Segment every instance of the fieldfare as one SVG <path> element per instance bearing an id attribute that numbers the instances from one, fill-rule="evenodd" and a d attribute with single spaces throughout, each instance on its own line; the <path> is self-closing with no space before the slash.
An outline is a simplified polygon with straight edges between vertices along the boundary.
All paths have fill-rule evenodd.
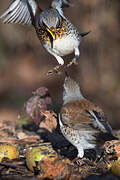
<path id="1" fill-rule="evenodd" d="M 84 150 L 89 149 L 95 149 L 97 153 L 98 152 L 100 153 L 102 149 L 102 146 L 106 140 L 110 140 L 117 139 L 117 138 L 113 136 L 112 129 L 107 120 L 104 114 L 104 113 L 100 107 L 94 104 L 85 98 L 83 96 L 77 83 L 68 76 L 65 79 L 64 84 L 63 101 L 63 105 L 59 114 L 59 122 L 61 131 L 65 138 L 73 145 L 77 148 L 78 152 L 78 156 L 79 158 L 83 158 L 84 154 Z"/>
<path id="2" fill-rule="evenodd" d="M 67 65 L 69 66 L 73 63 L 75 63 L 78 58 L 80 54 L 79 47 L 81 39 L 90 32 L 90 31 L 83 33 L 79 33 L 75 26 L 64 16 L 62 8 L 71 6 L 70 2 L 66 0 L 53 0 L 49 9 L 45 10 L 42 11 L 38 3 L 34 0 L 14 0 L 7 10 L 0 16 L 0 18 L 4 18 L 3 23 L 11 23 L 28 24 L 33 25 L 36 31 L 37 35 L 41 42 L 43 46 L 49 53 L 55 57 L 59 64 L 59 66 L 57 66 L 53 69 L 57 71 L 61 65 L 62 66 L 64 63 L 64 61 L 62 57 L 63 56 L 70 54 L 74 52 L 75 56 L 74 59 Z"/>

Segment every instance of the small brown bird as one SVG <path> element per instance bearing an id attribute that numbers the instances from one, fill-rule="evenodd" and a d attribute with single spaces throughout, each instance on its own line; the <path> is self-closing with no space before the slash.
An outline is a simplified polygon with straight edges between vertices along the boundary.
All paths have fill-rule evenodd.
<path id="1" fill-rule="evenodd" d="M 78 58 L 80 54 L 79 49 L 81 39 L 90 32 L 90 31 L 83 33 L 79 33 L 76 27 L 64 16 L 63 12 L 62 7 L 67 7 L 71 6 L 71 3 L 67 0 L 53 0 L 50 8 L 42 11 L 37 2 L 38 1 L 32 0 L 14 0 L 6 11 L 5 11 L 0 18 L 4 18 L 3 23 L 13 23 L 26 24 L 33 25 L 36 31 L 37 35 L 41 42 L 43 46 L 49 53 L 55 57 L 59 64 L 59 66 L 57 66 L 53 69 L 57 71 L 61 65 L 62 66 L 64 63 L 64 61 L 62 57 L 63 56 L 70 54 L 74 52 L 75 54 L 75 58 L 68 64 L 70 65 L 75 62 Z"/>
<path id="2" fill-rule="evenodd" d="M 59 115 L 59 122 L 61 131 L 65 138 L 78 149 L 78 157 L 82 158 L 84 155 L 84 150 L 89 149 L 95 149 L 96 151 L 100 150 L 100 149 L 106 140 L 108 140 L 117 139 L 117 138 L 113 136 L 112 129 L 107 120 L 102 109 L 98 106 L 97 106 L 85 98 L 83 96 L 77 83 L 68 76 L 65 79 L 64 84 L 63 101 L 63 105 L 61 111 Z"/>

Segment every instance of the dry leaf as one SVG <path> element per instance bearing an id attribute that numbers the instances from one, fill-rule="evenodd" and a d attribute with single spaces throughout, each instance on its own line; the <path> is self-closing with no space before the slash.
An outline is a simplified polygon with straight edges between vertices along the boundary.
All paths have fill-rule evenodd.
<path id="1" fill-rule="evenodd" d="M 45 117 L 44 121 L 41 122 L 39 126 L 40 128 L 44 128 L 51 132 L 57 127 L 57 117 L 56 119 L 57 116 L 54 112 L 46 111 L 41 110 L 41 113 L 44 117 L 45 115 Z"/>

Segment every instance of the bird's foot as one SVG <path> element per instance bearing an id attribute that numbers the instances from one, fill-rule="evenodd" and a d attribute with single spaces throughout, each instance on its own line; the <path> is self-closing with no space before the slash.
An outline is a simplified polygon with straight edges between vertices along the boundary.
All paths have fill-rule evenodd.
<path id="1" fill-rule="evenodd" d="M 84 158 L 86 157 L 82 158 L 78 158 L 78 157 L 74 159 L 73 162 L 75 165 L 79 166 L 83 166 L 87 164 L 92 165 L 93 165 L 93 162 L 88 159 Z"/>
<path id="2" fill-rule="evenodd" d="M 85 157 L 81 158 L 78 157 L 76 158 L 72 161 L 75 165 L 79 166 L 83 166 L 87 164 L 91 166 L 92 166 L 97 162 L 93 162 L 95 161 L 89 159 Z"/>
<path id="3" fill-rule="evenodd" d="M 75 58 L 66 65 L 64 67 L 62 66 L 64 65 L 59 65 L 48 71 L 47 75 L 51 75 L 55 73 L 56 74 L 60 73 L 60 71 L 63 70 L 69 67 L 74 64 L 77 65 L 78 65 L 77 59 Z M 63 68 L 63 69 L 61 68 L 63 67 Z"/>
<path id="4" fill-rule="evenodd" d="M 83 161 L 83 159 L 76 157 L 78 158 L 76 158 L 72 161 L 74 165 L 78 166 L 82 166 L 86 163 Z"/>
<path id="5" fill-rule="evenodd" d="M 67 67 L 69 67 L 74 64 L 74 65 L 78 65 L 77 59 L 75 58 L 73 58 L 73 60 L 69 62 L 66 66 Z"/>
<path id="6" fill-rule="evenodd" d="M 47 75 L 50 75 L 56 73 L 56 74 L 60 72 L 60 67 L 61 69 L 62 65 L 59 65 L 57 66 L 52 69 L 48 71 Z"/>

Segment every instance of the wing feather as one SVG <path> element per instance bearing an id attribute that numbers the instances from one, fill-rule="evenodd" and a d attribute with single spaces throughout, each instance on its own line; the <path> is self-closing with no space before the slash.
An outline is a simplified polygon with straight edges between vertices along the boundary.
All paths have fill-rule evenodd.
<path id="1" fill-rule="evenodd" d="M 35 16 L 37 14 L 35 14 L 37 10 L 41 11 L 40 10 L 36 2 L 34 1 L 36 0 L 15 0 L 8 8 L 0 17 L 0 19 L 3 18 L 4 18 L 3 23 L 11 23 L 26 24 L 32 24 L 32 19 L 31 15 Z M 31 13 L 30 11 L 31 9 Z"/>
<path id="2" fill-rule="evenodd" d="M 23 15 L 19 16 L 21 17 L 19 23 L 19 24 L 23 23 L 21 24 L 25 24 L 25 20 L 27 15 L 27 12 L 25 8 L 23 10 Z M 31 18 L 30 17 L 30 19 L 31 19 Z M 30 23 L 31 25 L 31 22 Z"/>
<path id="3" fill-rule="evenodd" d="M 19 23 L 20 16 L 24 14 L 21 14 L 22 13 L 23 7 L 20 8 L 20 6 L 17 11 L 14 13 L 14 16 L 12 17 L 10 16 L 10 14 L 9 14 L 10 19 L 8 19 L 8 16 L 5 18 L 5 20 L 3 21 L 3 23 Z M 11 19 L 11 20 L 10 20 Z"/>
<path id="4" fill-rule="evenodd" d="M 19 6 L 15 6 L 17 7 L 13 10 L 15 11 L 11 11 L 6 14 L 5 12 L 1 17 L 0 15 L 0 18 L 4 18 L 6 15 L 6 17 L 3 21 L 3 23 L 9 23 L 9 21 L 12 21 L 15 17 L 16 15 L 19 11 L 20 7 Z"/>
<path id="5" fill-rule="evenodd" d="M 0 17 L 1 18 L 2 18 L 9 14 L 15 9 L 16 9 L 16 8 L 18 5 L 20 0 L 17 0 L 13 2 L 9 7 Z"/>
<path id="6" fill-rule="evenodd" d="M 112 133 L 112 129 L 107 120 L 102 110 L 97 106 L 90 102 L 86 100 L 82 100 L 78 101 L 66 104 L 67 105 L 64 105 L 61 111 L 62 117 L 63 122 L 72 128 L 77 129 L 75 130 L 83 129 L 83 130 L 87 128 L 88 130 L 92 130 L 94 131 L 98 130 L 105 133 Z"/>
<path id="7" fill-rule="evenodd" d="M 51 4 L 51 7 L 55 9 L 57 9 L 57 10 L 60 14 L 60 15 L 64 17 L 62 8 L 65 7 L 69 7 L 73 5 L 67 0 L 53 0 Z"/>

